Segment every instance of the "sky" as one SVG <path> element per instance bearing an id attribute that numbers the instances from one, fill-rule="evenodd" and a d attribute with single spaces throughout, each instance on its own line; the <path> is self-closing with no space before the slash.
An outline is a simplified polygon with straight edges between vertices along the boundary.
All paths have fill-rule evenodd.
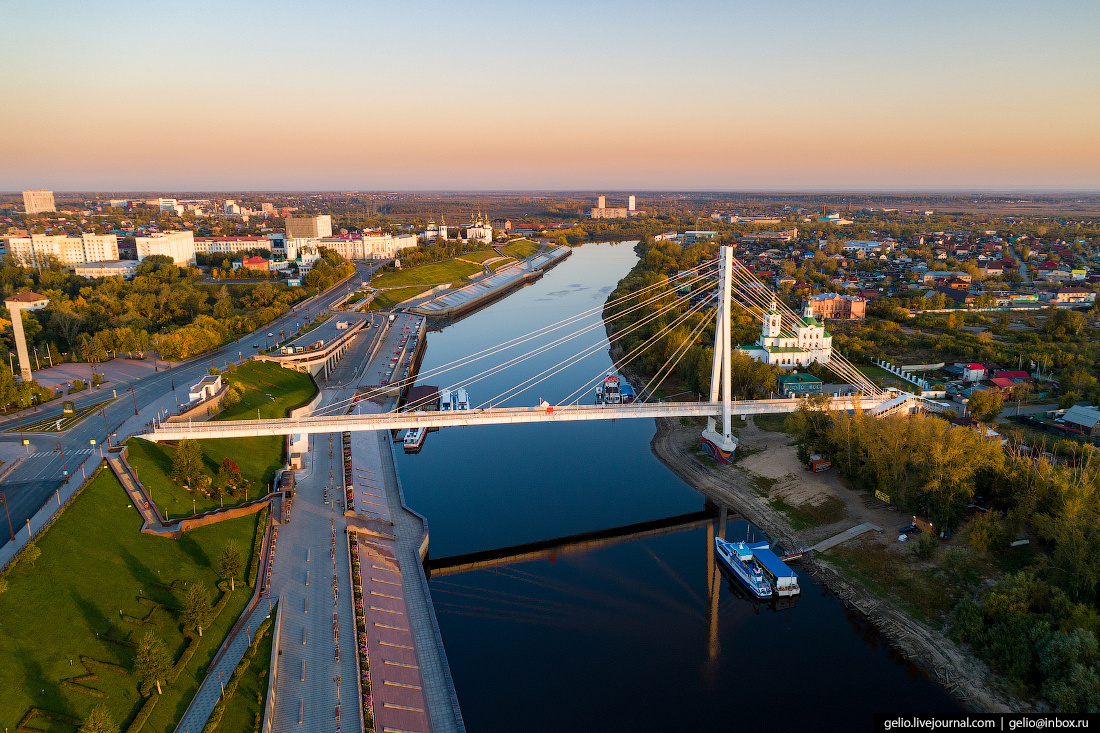
<path id="1" fill-rule="evenodd" d="M 0 189 L 7 190 L 532 190 L 1019 190 L 1100 191 L 1100 2 L 811 0 L 634 2 L 356 0 L 166 3 L 2 0 L 0 12 Z"/>

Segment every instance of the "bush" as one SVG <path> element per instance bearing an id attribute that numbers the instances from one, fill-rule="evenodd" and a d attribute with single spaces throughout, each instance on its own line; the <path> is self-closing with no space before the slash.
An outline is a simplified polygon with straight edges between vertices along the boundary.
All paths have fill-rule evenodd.
<path id="1" fill-rule="evenodd" d="M 999 518 L 991 512 L 974 517 L 968 524 L 969 537 L 968 541 L 971 546 L 980 551 L 988 551 L 998 548 L 1003 548 L 1008 540 L 1008 533 Z"/>
<path id="2" fill-rule="evenodd" d="M 101 385 L 105 381 L 102 375 L 97 372 L 93 374 L 93 378 L 92 380 L 93 386 L 97 386 Z"/>
<path id="3" fill-rule="evenodd" d="M 86 385 L 83 380 L 79 379 L 74 379 L 71 386 L 69 390 L 69 394 L 76 392 L 82 391 L 86 389 Z"/>
<path id="4" fill-rule="evenodd" d="M 260 513 L 257 522 L 256 538 L 255 537 L 248 577 L 248 583 L 249 587 L 255 587 L 257 580 L 261 552 L 263 540 L 266 533 L 266 525 L 270 511 L 270 505 L 263 507 Z"/>
<path id="5" fill-rule="evenodd" d="M 922 532 L 913 545 L 913 550 L 919 559 L 927 561 L 932 558 L 939 544 L 937 536 L 931 532 Z"/>

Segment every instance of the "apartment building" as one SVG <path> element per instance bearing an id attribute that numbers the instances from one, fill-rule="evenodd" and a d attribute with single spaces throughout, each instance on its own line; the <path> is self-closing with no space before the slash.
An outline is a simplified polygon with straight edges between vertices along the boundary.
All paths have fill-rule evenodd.
<path id="1" fill-rule="evenodd" d="M 136 237 L 136 247 L 138 262 L 151 255 L 163 255 L 171 257 L 176 265 L 194 264 L 196 250 L 193 231 L 183 231 L 163 232 L 145 236 Z"/>
<path id="2" fill-rule="evenodd" d="M 42 267 L 55 260 L 64 266 L 69 267 L 86 263 L 119 260 L 119 255 L 116 234 L 102 235 L 84 233 L 80 236 L 34 234 L 30 237 L 12 237 L 7 239 L 7 248 L 9 253 L 25 267 Z"/>

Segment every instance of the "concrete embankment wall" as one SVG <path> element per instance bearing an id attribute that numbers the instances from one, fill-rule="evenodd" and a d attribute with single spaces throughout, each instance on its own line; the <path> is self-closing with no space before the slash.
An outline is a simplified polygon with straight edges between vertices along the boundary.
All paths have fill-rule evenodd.
<path id="1" fill-rule="evenodd" d="M 540 279 L 547 271 L 561 262 L 572 254 L 572 249 L 567 247 L 561 247 L 556 250 L 533 257 L 551 255 L 548 260 L 517 278 L 502 284 L 468 300 L 452 307 L 436 310 L 430 310 L 420 307 L 409 309 L 414 313 L 432 318 L 458 318 L 495 301 L 517 289 Z M 448 296 L 459 291 L 447 291 Z"/>

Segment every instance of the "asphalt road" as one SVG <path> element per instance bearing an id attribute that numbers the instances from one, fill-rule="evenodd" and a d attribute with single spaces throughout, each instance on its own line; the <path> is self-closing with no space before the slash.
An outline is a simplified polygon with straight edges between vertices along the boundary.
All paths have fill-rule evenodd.
<path id="1" fill-rule="evenodd" d="M 31 442 L 30 453 L 0 484 L 0 489 L 6 497 L 12 525 L 17 529 L 45 503 L 64 479 L 60 453 L 53 453 L 59 442 L 66 455 L 65 461 L 69 474 L 77 474 L 83 461 L 92 456 L 93 460 L 86 468 L 91 469 L 99 457 L 99 450 L 107 441 L 109 427 L 112 441 L 126 439 L 126 435 L 115 435 L 120 425 L 135 414 L 135 405 L 140 410 L 158 401 L 171 407 L 166 397 L 172 394 L 176 403 L 187 403 L 187 388 L 207 374 L 211 365 L 221 368 L 228 362 L 236 362 L 254 355 L 268 343 L 267 333 L 278 334 L 281 328 L 289 338 L 296 332 L 296 327 L 304 324 L 307 316 L 312 318 L 329 310 L 333 303 L 346 295 L 349 287 L 356 288 L 377 265 L 360 264 L 347 284 L 340 284 L 306 302 L 299 304 L 274 322 L 221 348 L 175 367 L 137 380 L 132 384 L 134 392 L 113 385 L 100 390 L 88 390 L 71 398 L 77 407 L 109 399 L 113 389 L 118 389 L 118 398 L 104 408 L 103 412 L 90 415 L 69 430 L 59 433 L 27 433 L 23 436 Z M 61 415 L 61 400 L 57 399 L 37 412 L 22 411 L 26 421 Z M 20 433 L 0 433 L 0 446 L 4 446 L 6 455 L 17 457 Z M 15 429 L 19 423 L 16 417 L 0 418 L 0 432 Z M 10 540 L 10 533 L 0 530 L 0 546 Z"/>

